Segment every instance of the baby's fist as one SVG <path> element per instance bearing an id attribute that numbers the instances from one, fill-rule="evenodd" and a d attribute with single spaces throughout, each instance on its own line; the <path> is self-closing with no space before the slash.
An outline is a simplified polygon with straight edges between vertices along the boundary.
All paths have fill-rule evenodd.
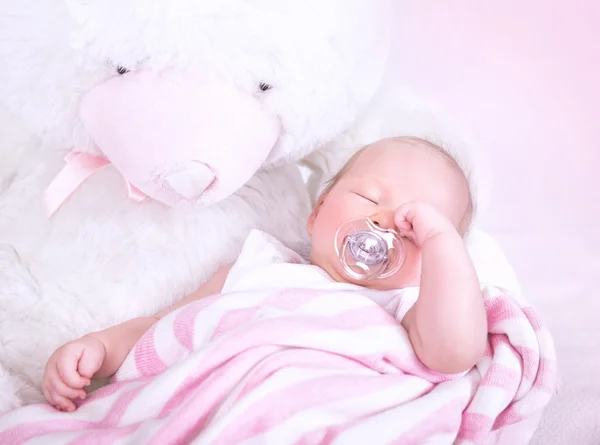
<path id="1" fill-rule="evenodd" d="M 106 352 L 103 343 L 91 336 L 86 336 L 62 346 L 51 356 L 47 363 L 42 383 L 42 389 L 47 402 L 56 408 L 65 411 L 73 411 L 75 406 L 72 400 L 77 398 L 84 399 L 86 395 L 83 388 L 89 385 L 93 376 L 101 368 Z"/>
<path id="2" fill-rule="evenodd" d="M 442 233 L 457 233 L 456 229 L 449 219 L 432 206 L 428 204 L 420 202 L 410 202 L 400 206 L 396 211 L 394 216 L 395 224 L 400 235 L 409 239 L 419 246 L 421 246 L 430 239 Z"/>

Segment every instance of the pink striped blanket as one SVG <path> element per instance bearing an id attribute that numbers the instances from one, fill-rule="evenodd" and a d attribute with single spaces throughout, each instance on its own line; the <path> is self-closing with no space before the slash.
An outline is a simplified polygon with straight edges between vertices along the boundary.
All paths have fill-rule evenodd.
<path id="1" fill-rule="evenodd" d="M 0 445 L 34 444 L 205 444 L 216 445 L 249 444 L 501 444 L 516 445 L 529 442 L 541 413 L 556 389 L 556 365 L 552 341 L 534 309 L 517 296 L 510 296 L 490 287 L 484 291 L 490 331 L 487 353 L 472 371 L 459 375 L 438 375 L 420 365 L 395 314 L 406 311 L 403 302 L 381 304 L 360 293 L 344 291 L 290 290 L 267 293 L 243 292 L 207 298 L 178 310 L 160 321 L 139 341 L 111 384 L 91 394 L 74 413 L 62 413 L 44 405 L 31 405 L 0 416 Z"/>

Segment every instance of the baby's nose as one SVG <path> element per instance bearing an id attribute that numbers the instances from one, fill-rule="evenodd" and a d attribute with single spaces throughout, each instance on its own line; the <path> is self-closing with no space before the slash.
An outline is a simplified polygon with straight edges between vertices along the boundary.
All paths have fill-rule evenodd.
<path id="1" fill-rule="evenodd" d="M 383 229 L 395 229 L 394 212 L 386 210 L 387 211 L 380 211 L 375 214 L 370 216 L 371 221 L 376 225 Z"/>

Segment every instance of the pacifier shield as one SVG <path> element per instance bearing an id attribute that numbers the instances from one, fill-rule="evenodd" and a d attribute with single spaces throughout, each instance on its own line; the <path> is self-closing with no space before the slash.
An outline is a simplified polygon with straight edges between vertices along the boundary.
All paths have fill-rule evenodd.
<path id="1" fill-rule="evenodd" d="M 335 246 L 338 256 L 346 274 L 357 280 L 369 280 L 386 278 L 397 272 L 404 261 L 404 252 L 402 240 L 395 230 L 381 229 L 368 218 L 356 218 L 345 221 L 338 229 L 335 238 Z"/>

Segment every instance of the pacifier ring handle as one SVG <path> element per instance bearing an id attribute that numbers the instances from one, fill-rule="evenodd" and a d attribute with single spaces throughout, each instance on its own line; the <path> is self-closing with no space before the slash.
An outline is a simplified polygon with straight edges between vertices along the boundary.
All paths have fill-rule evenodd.
<path id="1" fill-rule="evenodd" d="M 382 229 L 367 218 L 355 218 L 343 222 L 336 233 L 336 239 L 335 248 L 345 273 L 350 277 L 357 280 L 369 280 L 386 278 L 396 273 L 403 263 L 404 257 L 403 243 L 398 233 L 393 230 Z"/>

